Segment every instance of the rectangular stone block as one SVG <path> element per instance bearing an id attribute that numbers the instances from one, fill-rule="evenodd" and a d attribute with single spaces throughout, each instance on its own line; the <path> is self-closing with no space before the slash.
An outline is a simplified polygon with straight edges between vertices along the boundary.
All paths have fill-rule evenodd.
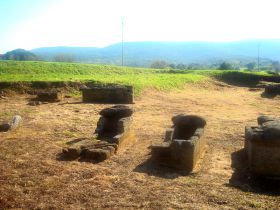
<path id="1" fill-rule="evenodd" d="M 198 138 L 200 137 L 193 136 L 193 137 L 186 141 L 174 140 L 173 141 L 171 145 L 171 157 L 175 160 L 174 163 L 174 167 L 175 167 L 184 171 L 188 173 L 193 171 L 198 161 L 201 157 L 203 153 L 206 142 L 204 137 Z M 180 151 L 181 149 L 181 152 L 177 152 Z"/>
<path id="2" fill-rule="evenodd" d="M 272 94 L 276 95 L 280 94 L 280 85 L 279 84 L 275 84 L 271 85 L 272 84 L 268 85 L 265 87 L 265 91 L 263 91 L 267 94 Z"/>
<path id="3" fill-rule="evenodd" d="M 251 171 L 252 172 L 256 174 L 268 176 L 280 176 L 280 156 L 279 147 L 275 147 L 271 145 L 267 145 L 261 144 L 257 142 L 248 141 L 247 149 L 247 153 L 248 157 L 249 167 Z"/>
<path id="4" fill-rule="evenodd" d="M 246 126 L 245 131 L 245 149 L 247 154 L 248 160 L 248 165 L 251 172 L 258 175 L 266 176 L 271 177 L 276 176 L 280 177 L 280 149 L 279 126 L 279 122 L 274 120 L 267 121 L 261 122 L 259 126 Z"/>
<path id="5" fill-rule="evenodd" d="M 45 102 L 57 102 L 63 100 L 63 98 L 64 96 L 62 92 L 56 91 L 50 91 L 48 92 L 41 92 L 37 93 L 37 96 L 36 100 L 38 101 Z"/>
<path id="6" fill-rule="evenodd" d="M 99 86 L 95 87 L 82 89 L 83 102 L 88 103 L 103 103 L 122 104 L 132 104 L 133 102 L 133 91 L 132 86 Z"/>

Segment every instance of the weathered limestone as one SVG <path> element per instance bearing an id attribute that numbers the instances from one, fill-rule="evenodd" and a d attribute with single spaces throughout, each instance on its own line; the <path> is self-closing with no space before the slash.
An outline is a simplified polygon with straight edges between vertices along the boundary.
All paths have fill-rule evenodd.
<path id="1" fill-rule="evenodd" d="M 125 104 L 132 104 L 133 102 L 133 90 L 132 86 L 94 86 L 96 87 L 87 88 L 83 88 L 82 90 L 83 102 L 88 103 L 104 103 Z"/>
<path id="2" fill-rule="evenodd" d="M 105 141 L 101 141 L 96 139 L 97 138 L 85 138 L 83 139 L 79 139 L 68 147 L 63 149 L 63 157 L 72 160 L 78 159 L 83 160 L 87 160 L 93 162 L 99 162 L 103 161 L 108 158 L 115 153 L 119 145 L 115 144 L 111 144 Z"/>
<path id="3" fill-rule="evenodd" d="M 199 158 L 201 157 L 206 140 L 203 136 L 204 130 L 206 125 L 206 121 L 201 117 L 194 115 L 178 115 L 172 118 L 173 123 L 173 127 L 166 132 L 165 142 L 159 145 L 152 145 L 152 159 L 160 164 L 175 168 L 180 170 L 185 173 L 189 173 L 193 171 Z"/>
<path id="4" fill-rule="evenodd" d="M 280 93 L 280 84 L 269 84 L 271 85 L 267 85 L 266 84 L 264 93 L 267 95 L 279 95 Z"/>
<path id="5" fill-rule="evenodd" d="M 58 102 L 62 100 L 63 100 L 63 93 L 59 91 L 50 91 L 46 92 L 41 92 L 37 93 L 37 97 L 36 97 L 35 101 L 46 102 Z"/>
<path id="6" fill-rule="evenodd" d="M 259 126 L 245 126 L 245 149 L 247 153 L 249 166 L 251 172 L 259 175 L 270 176 L 280 176 L 280 120 L 272 117 L 265 116 L 261 116 L 257 119 Z"/>
<path id="7" fill-rule="evenodd" d="M 21 125 L 22 124 L 22 120 L 21 116 L 17 115 L 15 115 L 9 123 L 5 123 L 0 125 L 0 132 L 4 132 L 11 131 L 18 129 Z"/>
<path id="8" fill-rule="evenodd" d="M 97 139 L 107 139 L 108 142 L 113 143 L 120 145 L 124 145 L 130 141 L 131 131 L 130 127 L 132 120 L 131 116 L 133 112 L 132 109 L 126 106 L 122 105 L 118 105 L 110 108 L 107 108 L 101 111 L 100 114 L 101 116 L 97 124 L 97 129 L 96 127 L 95 134 L 97 135 Z"/>
<path id="9" fill-rule="evenodd" d="M 133 112 L 131 108 L 123 105 L 119 105 L 104 109 L 100 113 L 101 116 L 97 124 L 97 127 L 94 133 L 95 137 L 82 139 L 75 142 L 68 147 L 63 149 L 63 156 L 68 159 L 76 159 L 87 160 L 93 162 L 98 162 L 103 161 L 122 149 L 126 145 L 131 143 L 135 140 L 134 134 L 131 128 L 132 116 L 131 118 Z"/>

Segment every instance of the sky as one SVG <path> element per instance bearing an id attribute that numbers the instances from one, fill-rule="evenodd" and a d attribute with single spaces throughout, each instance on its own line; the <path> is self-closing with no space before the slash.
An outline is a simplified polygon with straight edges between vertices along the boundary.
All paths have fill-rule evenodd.
<path id="1" fill-rule="evenodd" d="M 248 39 L 280 39 L 279 14 L 280 0 L 0 0 L 0 54 L 18 48 L 23 48 L 28 50 L 40 47 L 59 46 L 75 46 L 102 47 L 121 42 L 122 38 L 122 19 L 124 19 L 123 32 L 124 30 L 124 41 L 129 42 L 138 41 L 234 41 Z"/>

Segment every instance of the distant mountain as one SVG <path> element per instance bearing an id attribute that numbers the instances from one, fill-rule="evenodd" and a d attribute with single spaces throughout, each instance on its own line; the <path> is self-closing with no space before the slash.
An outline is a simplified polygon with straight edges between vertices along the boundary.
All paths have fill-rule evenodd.
<path id="1" fill-rule="evenodd" d="M 227 42 L 128 42 L 124 43 L 124 64 L 128 66 L 150 66 L 151 63 L 156 60 L 163 60 L 173 64 L 208 63 L 218 63 L 224 61 L 247 63 L 250 62 L 256 62 L 259 48 L 259 54 L 262 60 L 280 60 L 280 40 L 243 40 L 245 41 Z M 59 56 L 71 57 L 74 61 L 79 62 L 94 63 L 113 64 L 120 65 L 121 63 L 122 43 L 118 43 L 103 48 L 89 47 L 49 47 L 33 49 L 32 52 L 42 59 L 50 61 L 54 60 Z"/>

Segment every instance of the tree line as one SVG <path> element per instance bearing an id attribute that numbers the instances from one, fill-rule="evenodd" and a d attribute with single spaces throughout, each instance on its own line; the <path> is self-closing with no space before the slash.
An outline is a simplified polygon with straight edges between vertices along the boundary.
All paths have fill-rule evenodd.
<path id="1" fill-rule="evenodd" d="M 279 71 L 280 73 L 280 62 L 278 61 L 272 61 L 268 64 L 264 65 L 264 64 L 258 66 L 256 62 L 250 62 L 242 65 L 234 64 L 224 61 L 224 62 L 209 64 L 204 64 L 196 63 L 186 64 L 178 63 L 180 64 L 168 63 L 167 61 L 161 60 L 156 60 L 151 63 L 150 67 L 152 68 L 159 69 L 168 69 L 189 70 L 198 70 L 208 69 L 229 70 L 238 70 L 242 69 L 253 70 L 262 70 L 266 71 L 269 70 L 273 70 L 278 73 Z"/>
<path id="2" fill-rule="evenodd" d="M 258 65 L 256 62 L 249 62 L 245 64 L 234 64 L 229 62 L 211 63 L 205 63 L 207 64 L 199 63 L 194 63 L 186 64 L 180 63 L 178 64 L 170 63 L 164 60 L 156 60 L 151 63 L 150 67 L 157 69 L 170 69 L 187 70 L 208 69 L 231 70 L 237 70 L 241 69 L 254 70 L 265 70 L 267 71 L 272 70 L 279 74 L 280 70 L 280 61 L 272 61 L 268 64 L 264 65 L 262 63 Z M 22 49 L 18 49 L 11 51 L 7 52 L 6 54 L 0 55 L 0 59 L 4 60 L 31 61 L 44 60 L 41 59 L 35 54 L 29 51 Z M 53 57 L 53 62 L 75 62 L 75 58 L 73 55 L 69 54 L 62 53 L 58 53 L 57 55 Z"/>

